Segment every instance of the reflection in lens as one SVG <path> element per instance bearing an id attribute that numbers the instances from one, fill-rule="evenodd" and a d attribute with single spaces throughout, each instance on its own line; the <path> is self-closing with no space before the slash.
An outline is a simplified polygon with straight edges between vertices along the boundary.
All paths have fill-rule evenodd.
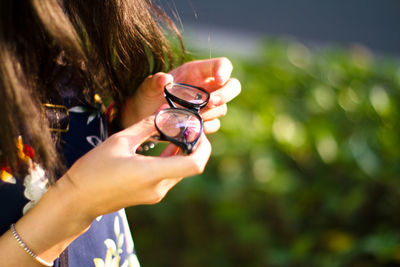
<path id="1" fill-rule="evenodd" d="M 181 137 L 185 140 L 183 140 L 181 141 L 192 142 L 199 136 L 201 128 L 200 123 L 200 122 L 197 117 L 193 116 L 192 116 L 186 121 L 185 125 L 186 124 L 184 129 L 185 129 Z"/>
<path id="2" fill-rule="evenodd" d="M 207 97 L 206 93 L 194 87 L 192 87 L 180 84 L 170 84 L 166 86 L 167 91 L 171 94 L 181 99 L 194 104 L 200 104 L 204 103 L 207 99 Z"/>
<path id="3" fill-rule="evenodd" d="M 197 137 L 201 134 L 201 122 L 197 116 L 188 111 L 183 110 L 171 109 L 160 111 L 156 118 L 156 124 L 159 130 L 165 135 L 175 139 L 181 142 L 191 142 L 195 141 Z"/>
<path id="4" fill-rule="evenodd" d="M 166 135 L 172 137 L 178 136 L 180 132 L 179 124 L 179 120 L 178 116 L 174 116 L 169 113 L 171 112 L 165 112 L 161 111 L 157 116 L 156 120 L 156 124 L 161 131 Z"/>

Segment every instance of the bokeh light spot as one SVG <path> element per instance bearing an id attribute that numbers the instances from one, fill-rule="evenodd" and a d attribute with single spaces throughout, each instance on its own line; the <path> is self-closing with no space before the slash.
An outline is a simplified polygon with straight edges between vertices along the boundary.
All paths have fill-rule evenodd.
<path id="1" fill-rule="evenodd" d="M 317 141 L 317 150 L 321 158 L 325 163 L 329 163 L 333 162 L 336 158 L 337 157 L 338 147 L 337 143 L 333 137 L 334 136 L 328 135 L 321 138 Z"/>
<path id="2" fill-rule="evenodd" d="M 386 115 L 389 113 L 390 109 L 390 100 L 386 92 L 383 88 L 379 86 L 376 86 L 372 88 L 372 89 L 369 96 L 370 101 L 376 112 L 382 116 Z"/>
<path id="3" fill-rule="evenodd" d="M 275 173 L 275 164 L 272 158 L 270 157 L 264 157 L 257 159 L 253 164 L 253 173 L 256 180 L 261 183 L 265 183 L 271 180 L 273 177 Z"/>
<path id="4" fill-rule="evenodd" d="M 328 87 L 324 86 L 317 86 L 313 91 L 313 95 L 316 101 L 321 108 L 325 110 L 329 110 L 334 106 L 335 102 L 335 95 L 332 89 Z"/>
<path id="5" fill-rule="evenodd" d="M 360 102 L 359 98 L 355 91 L 350 87 L 349 87 L 341 90 L 339 94 L 338 99 L 339 104 L 344 110 L 348 112 L 355 111 L 359 102 Z"/>
<path id="6" fill-rule="evenodd" d="M 284 114 L 279 114 L 276 118 L 273 124 L 273 132 L 275 139 L 282 143 L 289 144 L 293 146 L 298 147 L 304 144 L 305 140 L 305 132 L 303 126 L 288 115 Z"/>
<path id="7" fill-rule="evenodd" d="M 291 63 L 297 67 L 301 68 L 305 68 L 306 67 L 310 64 L 311 60 L 311 54 L 309 50 L 305 45 L 296 42 L 289 45 L 288 48 L 287 55 L 288 53 L 288 58 Z"/>

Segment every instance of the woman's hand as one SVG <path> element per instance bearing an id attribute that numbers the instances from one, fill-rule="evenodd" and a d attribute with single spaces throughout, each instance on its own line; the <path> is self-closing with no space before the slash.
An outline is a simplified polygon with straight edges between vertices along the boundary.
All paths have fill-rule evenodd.
<path id="1" fill-rule="evenodd" d="M 154 113 L 165 101 L 163 91 L 165 85 L 172 82 L 181 82 L 203 87 L 211 93 L 210 101 L 206 108 L 201 111 L 204 122 L 204 128 L 206 133 L 211 133 L 217 131 L 220 125 L 218 118 L 225 115 L 227 111 L 227 103 L 238 95 L 242 89 L 240 83 L 236 78 L 231 78 L 232 66 L 231 62 L 226 58 L 214 58 L 214 59 L 191 61 L 173 70 L 169 74 L 163 73 L 158 73 L 147 78 L 138 89 L 132 98 L 128 99 L 122 111 L 122 125 L 126 127 Z"/>
<path id="2" fill-rule="evenodd" d="M 174 185 L 179 182 L 182 178 L 198 174 L 202 172 L 209 158 L 211 151 L 211 146 L 204 134 L 194 152 L 188 156 L 176 155 L 177 149 L 174 145 L 169 145 L 159 157 L 144 156 L 136 153 L 137 148 L 146 140 L 155 134 L 154 117 L 151 116 L 128 128 L 109 137 L 106 141 L 82 157 L 74 164 L 63 178 L 67 180 L 76 187 L 84 210 L 92 219 L 99 215 L 118 210 L 124 207 L 143 204 L 150 204 L 159 202 Z"/>

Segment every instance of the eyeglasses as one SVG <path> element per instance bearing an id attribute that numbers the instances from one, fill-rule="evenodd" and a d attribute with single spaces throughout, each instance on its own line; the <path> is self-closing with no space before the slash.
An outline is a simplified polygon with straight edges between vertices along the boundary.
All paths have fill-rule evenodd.
<path id="1" fill-rule="evenodd" d="M 180 147 L 185 154 L 190 154 L 194 149 L 203 131 L 203 121 L 199 114 L 200 109 L 206 106 L 210 98 L 210 94 L 202 88 L 184 83 L 172 83 L 164 86 L 164 94 L 167 101 L 171 108 L 168 108 L 160 111 L 156 114 L 155 121 L 155 126 L 160 135 L 156 139 L 168 141 Z"/>

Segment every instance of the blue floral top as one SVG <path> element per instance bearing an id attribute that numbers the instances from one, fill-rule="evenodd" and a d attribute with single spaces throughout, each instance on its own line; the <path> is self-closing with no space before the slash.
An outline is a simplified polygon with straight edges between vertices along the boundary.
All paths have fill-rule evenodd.
<path id="1" fill-rule="evenodd" d="M 85 267 L 92 266 L 98 267 L 133 266 L 140 266 L 135 253 L 134 246 L 124 209 L 117 212 L 98 217 L 93 222 L 89 230 L 72 242 L 65 252 L 55 262 L 55 266 Z M 79 158 L 107 138 L 107 128 L 104 114 L 98 101 L 87 101 L 77 98 L 72 91 L 63 94 L 64 107 L 68 110 L 68 131 L 61 134 L 60 151 L 64 155 L 65 163 L 68 168 Z M 23 183 L 13 177 L 9 173 L 2 171 L 0 183 L 0 235 L 8 230 L 11 224 L 15 222 L 37 202 L 46 190 L 47 179 L 43 170 L 32 161 L 30 174 L 25 179 Z"/>

